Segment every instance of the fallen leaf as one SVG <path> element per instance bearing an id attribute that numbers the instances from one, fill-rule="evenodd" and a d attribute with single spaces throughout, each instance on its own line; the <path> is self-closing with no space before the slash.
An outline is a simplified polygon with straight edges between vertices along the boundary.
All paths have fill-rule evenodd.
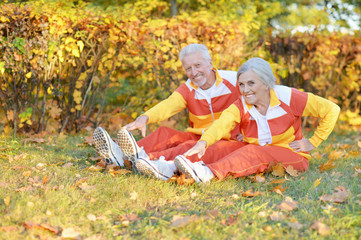
<path id="1" fill-rule="evenodd" d="M 86 145 L 93 146 L 95 144 L 94 141 L 93 137 L 91 136 L 85 136 L 84 138 L 85 140 L 83 144 Z"/>
<path id="2" fill-rule="evenodd" d="M 66 168 L 74 166 L 73 165 L 73 163 L 69 162 L 66 163 L 61 167 Z"/>
<path id="3" fill-rule="evenodd" d="M 285 172 L 285 169 L 282 163 L 278 163 L 277 165 L 273 166 L 272 171 L 272 175 L 279 177 L 280 177 L 284 176 Z"/>
<path id="4" fill-rule="evenodd" d="M 334 159 L 331 160 L 324 164 L 321 164 L 320 168 L 319 166 L 319 170 L 320 172 L 328 170 L 335 168 L 338 164 L 334 164 Z"/>
<path id="5" fill-rule="evenodd" d="M 70 239 L 74 239 L 78 240 L 82 239 L 81 237 L 81 233 L 77 231 L 73 228 L 67 228 L 62 231 L 61 237 Z"/>
<path id="6" fill-rule="evenodd" d="M 262 177 L 263 173 L 259 173 L 261 174 L 257 174 L 254 178 L 254 182 L 261 183 L 265 182 L 266 180 L 266 179 L 263 175 Z"/>
<path id="7" fill-rule="evenodd" d="M 89 183 L 86 182 L 84 182 L 80 184 L 79 183 L 78 187 L 85 192 L 89 192 L 90 190 L 95 189 L 95 186 L 91 186 L 87 184 Z"/>
<path id="8" fill-rule="evenodd" d="M 359 174 L 361 174 L 361 168 L 359 167 L 354 167 L 355 173 L 357 177 Z"/>
<path id="9" fill-rule="evenodd" d="M 133 171 L 131 171 L 127 169 L 122 169 L 114 170 L 114 168 L 110 168 L 112 169 L 108 169 L 110 170 L 108 171 L 110 175 L 114 176 L 114 177 L 119 175 L 123 175 L 131 173 Z"/>
<path id="10" fill-rule="evenodd" d="M 252 188 L 251 190 L 249 190 L 245 192 L 242 193 L 242 196 L 245 197 L 255 197 L 261 195 L 262 193 L 258 191 L 256 192 L 252 192 Z"/>
<path id="11" fill-rule="evenodd" d="M 42 184 L 45 185 L 47 184 L 50 178 L 46 176 L 44 176 L 42 180 Z"/>
<path id="12" fill-rule="evenodd" d="M 343 153 L 344 152 L 335 150 L 331 152 L 330 152 L 328 156 L 329 159 L 331 160 L 335 160 L 340 158 L 343 154 Z"/>
<path id="13" fill-rule="evenodd" d="M 283 193 L 287 188 L 288 187 L 284 188 L 282 186 L 282 185 L 277 185 L 279 186 L 276 186 L 271 190 L 283 196 Z"/>
<path id="14" fill-rule="evenodd" d="M 360 149 L 361 147 L 361 141 L 358 141 L 357 144 Z"/>
<path id="15" fill-rule="evenodd" d="M 96 221 L 96 219 L 97 219 L 95 215 L 91 214 L 88 214 L 87 217 L 88 220 L 91 221 Z"/>
<path id="16" fill-rule="evenodd" d="M 300 176 L 298 175 L 300 174 L 297 170 L 296 171 L 292 165 L 290 165 L 285 168 L 285 169 L 288 174 L 294 177 Z"/>
<path id="17" fill-rule="evenodd" d="M 7 232 L 13 231 L 17 231 L 19 229 L 15 226 L 1 226 L 0 229 L 0 231 Z"/>
<path id="18" fill-rule="evenodd" d="M 320 235 L 325 236 L 329 235 L 330 231 L 329 227 L 325 224 L 321 222 L 317 221 L 315 221 L 311 226 L 311 228 L 317 230 Z"/>
<path id="19" fill-rule="evenodd" d="M 297 202 L 292 199 L 293 198 L 286 197 L 286 198 L 280 205 L 276 206 L 282 210 L 291 211 L 292 211 L 297 208 Z"/>
<path id="20" fill-rule="evenodd" d="M 285 182 L 287 180 L 285 179 L 275 179 L 277 180 L 273 180 L 269 183 L 272 184 L 281 184 Z"/>
<path id="21" fill-rule="evenodd" d="M 170 227 L 182 227 L 186 225 L 191 221 L 195 221 L 197 217 L 195 216 L 197 215 L 187 216 L 174 215 L 171 222 Z"/>
<path id="22" fill-rule="evenodd" d="M 235 224 L 238 219 L 238 215 L 235 215 L 231 214 L 228 219 L 223 219 L 221 220 L 221 224 L 226 226 L 230 226 L 234 224 Z"/>
<path id="23" fill-rule="evenodd" d="M 344 187 L 343 186 L 339 186 L 335 188 L 336 192 L 330 195 L 324 195 L 319 198 L 319 200 L 327 202 L 341 203 L 345 202 L 348 198 L 349 194 L 348 190 Z"/>
<path id="24" fill-rule="evenodd" d="M 22 225 L 27 229 L 34 229 L 34 228 L 46 230 L 51 232 L 57 235 L 59 235 L 61 231 L 61 228 L 59 227 L 54 227 L 48 224 L 40 224 L 29 222 L 23 222 Z"/>
<path id="25" fill-rule="evenodd" d="M 284 218 L 285 220 L 285 218 L 282 212 L 276 211 L 277 212 L 273 212 L 270 216 L 270 219 L 273 221 L 282 221 Z"/>
<path id="26" fill-rule="evenodd" d="M 320 178 L 319 178 L 315 181 L 313 185 L 315 189 L 320 183 L 322 178 L 321 176 Z"/>
<path id="27" fill-rule="evenodd" d="M 3 199 L 6 206 L 9 206 L 10 202 L 10 196 L 7 196 Z"/>
<path id="28" fill-rule="evenodd" d="M 137 192 L 133 191 L 134 192 L 130 193 L 130 200 L 134 200 L 133 201 L 137 200 L 138 196 Z"/>
<path id="29" fill-rule="evenodd" d="M 92 171 L 96 171 L 96 172 L 104 170 L 104 168 L 100 166 L 97 165 L 93 165 L 89 167 L 88 170 Z"/>

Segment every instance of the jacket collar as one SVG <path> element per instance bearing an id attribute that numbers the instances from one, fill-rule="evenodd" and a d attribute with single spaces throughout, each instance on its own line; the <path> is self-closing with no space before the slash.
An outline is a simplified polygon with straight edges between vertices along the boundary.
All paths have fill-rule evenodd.
<path id="1" fill-rule="evenodd" d="M 277 95 L 274 89 L 270 89 L 270 107 L 272 108 L 280 105 L 281 103 L 277 96 Z M 247 105 L 247 109 L 249 110 L 254 106 L 250 104 L 249 104 L 245 101 L 244 100 L 246 107 Z"/>
<path id="2" fill-rule="evenodd" d="M 216 76 L 216 86 L 218 86 L 223 80 L 219 74 L 217 69 L 213 67 L 212 71 L 213 70 L 215 72 Z M 199 87 L 197 86 L 190 80 L 190 86 L 196 90 L 198 90 Z"/>

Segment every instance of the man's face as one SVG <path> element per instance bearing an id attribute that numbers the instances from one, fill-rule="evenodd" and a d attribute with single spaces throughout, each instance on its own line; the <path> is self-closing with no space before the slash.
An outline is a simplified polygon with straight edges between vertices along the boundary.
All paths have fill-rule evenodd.
<path id="1" fill-rule="evenodd" d="M 211 61 L 207 60 L 202 56 L 201 52 L 196 52 L 191 54 L 184 57 L 182 63 L 183 66 L 186 72 L 187 77 L 196 85 L 201 88 L 208 83 L 207 82 L 211 80 L 211 76 L 213 67 L 213 65 Z"/>

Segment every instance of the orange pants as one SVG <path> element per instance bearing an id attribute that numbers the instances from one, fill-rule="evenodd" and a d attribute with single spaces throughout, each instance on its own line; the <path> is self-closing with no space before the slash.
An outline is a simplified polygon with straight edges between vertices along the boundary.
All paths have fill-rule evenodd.
<path id="1" fill-rule="evenodd" d="M 215 162 L 209 164 L 205 163 L 215 175 L 217 178 L 222 179 L 225 177 L 230 175 L 234 177 L 241 177 L 257 173 L 264 172 L 272 162 L 277 163 L 282 163 L 285 167 L 292 165 L 296 170 L 300 171 L 304 171 L 308 169 L 309 163 L 307 159 L 291 150 L 282 147 L 274 146 L 262 146 L 251 144 L 247 144 Z"/>
<path id="2" fill-rule="evenodd" d="M 196 144 L 200 137 L 201 136 L 191 133 L 183 132 L 166 127 L 160 127 L 155 131 L 137 142 L 138 145 L 143 147 L 145 151 L 152 160 L 157 159 L 161 156 L 164 156 L 166 160 L 174 160 L 177 155 L 183 154 Z M 236 150 L 245 145 L 245 143 L 233 141 L 224 140 L 220 140 L 208 148 L 204 156 L 200 159 L 195 155 L 188 157 L 192 162 L 200 161 L 200 160 L 207 164 L 212 163 L 226 156 Z"/>

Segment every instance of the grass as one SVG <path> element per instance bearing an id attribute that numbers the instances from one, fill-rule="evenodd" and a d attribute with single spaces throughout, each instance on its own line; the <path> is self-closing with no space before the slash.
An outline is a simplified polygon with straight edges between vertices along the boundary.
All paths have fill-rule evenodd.
<path id="1" fill-rule="evenodd" d="M 361 239 L 361 174 L 357 174 L 355 167 L 361 168 L 361 154 L 356 142 L 361 141 L 359 133 L 353 132 L 339 132 L 333 135 L 314 151 L 315 156 L 310 162 L 309 170 L 296 177 L 286 175 L 287 180 L 282 184 L 282 188 L 286 188 L 281 195 L 272 190 L 278 184 L 272 184 L 271 180 L 286 178 L 265 174 L 266 181 L 262 183 L 253 182 L 250 178 L 237 179 L 229 178 L 223 181 L 213 181 L 209 184 L 203 185 L 195 184 L 188 186 L 165 182 L 130 173 L 113 176 L 105 171 L 90 171 L 90 167 L 96 165 L 92 158 L 97 156 L 93 147 L 84 144 L 84 136 L 92 134 L 44 137 L 45 143 L 35 143 L 21 139 L 0 138 L 0 239 L 58 239 L 62 237 L 73 239 L 305 239 Z M 325 194 L 333 194 L 337 186 L 344 186 L 348 191 L 347 200 L 341 203 L 323 202 L 318 199 Z M 333 151 L 342 152 L 342 156 L 335 160 L 336 167 L 326 171 L 319 172 L 320 165 L 329 161 L 328 157 Z M 288 196 L 297 202 L 297 208 L 288 212 L 278 207 Z M 250 189 L 254 192 L 259 191 L 262 195 L 250 198 L 242 197 L 242 193 Z M 329 227 L 328 231 L 313 226 L 317 220 Z M 321 178 L 320 183 L 316 188 L 314 183 Z M 273 219 L 278 214 L 283 218 Z"/>

